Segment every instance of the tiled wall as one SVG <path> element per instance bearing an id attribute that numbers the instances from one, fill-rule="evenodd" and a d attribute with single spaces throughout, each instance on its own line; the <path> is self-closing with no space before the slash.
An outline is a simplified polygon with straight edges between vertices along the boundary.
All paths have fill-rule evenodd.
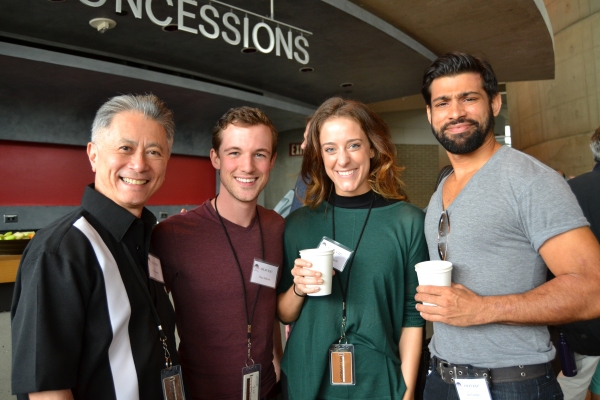
<path id="1" fill-rule="evenodd" d="M 513 134 L 513 147 L 528 153 L 553 168 L 562 170 L 568 175 L 578 175 L 592 169 L 594 162 L 588 146 L 590 136 L 600 124 L 600 2 L 596 0 L 545 0 L 554 33 L 555 60 L 556 64 L 555 79 L 551 80 L 507 83 L 507 92 L 510 123 Z"/>
<path id="2" fill-rule="evenodd" d="M 439 169 L 438 145 L 424 145 L 401 144 L 396 145 L 398 164 L 406 168 L 402 175 L 402 179 L 406 186 L 405 189 L 409 197 L 410 202 L 418 207 L 423 208 L 427 206 L 433 193 Z"/>

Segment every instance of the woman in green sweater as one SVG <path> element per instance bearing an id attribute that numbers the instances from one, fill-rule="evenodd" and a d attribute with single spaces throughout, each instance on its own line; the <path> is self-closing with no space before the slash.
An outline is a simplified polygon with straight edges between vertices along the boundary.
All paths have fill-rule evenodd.
<path id="1" fill-rule="evenodd" d="M 414 265 L 429 258 L 423 230 L 424 213 L 407 202 L 399 176 L 401 169 L 395 165 L 395 149 L 387 125 L 364 104 L 334 97 L 321 105 L 312 119 L 300 175 L 308 178 L 305 205 L 287 217 L 284 239 L 284 268 L 278 288 L 278 316 L 286 323 L 296 322 L 282 360 L 282 369 L 287 377 L 290 400 L 339 399 L 413 399 L 419 362 L 424 321 L 416 310 L 414 296 L 418 285 Z M 300 250 L 317 247 L 325 236 L 354 251 L 342 272 L 336 271 L 330 296 L 306 297 L 320 289 L 311 285 L 322 283 L 320 274 L 312 270 L 310 262 L 297 258 Z"/>

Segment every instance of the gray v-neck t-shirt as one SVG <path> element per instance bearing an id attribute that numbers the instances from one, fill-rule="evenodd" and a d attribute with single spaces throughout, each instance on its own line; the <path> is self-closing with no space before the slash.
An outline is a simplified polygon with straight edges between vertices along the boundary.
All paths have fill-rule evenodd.
<path id="1" fill-rule="evenodd" d="M 469 181 L 447 209 L 450 221 L 450 234 L 448 240 L 447 260 L 453 263 L 452 282 L 459 283 L 482 296 L 524 293 L 546 282 L 547 267 L 537 251 L 550 238 L 576 228 L 589 225 L 568 185 L 560 175 L 534 158 L 508 147 L 502 147 L 493 156 Z M 521 326 L 494 324 L 466 327 L 457 327 L 434 322 L 434 333 L 430 346 L 432 354 L 451 363 L 493 368 L 544 363 L 554 359 L 555 353 L 547 328 L 543 326 Z M 443 180 L 429 203 L 425 224 L 425 230 L 430 259 L 438 260 L 438 222 L 443 208 L 442 196 Z"/>

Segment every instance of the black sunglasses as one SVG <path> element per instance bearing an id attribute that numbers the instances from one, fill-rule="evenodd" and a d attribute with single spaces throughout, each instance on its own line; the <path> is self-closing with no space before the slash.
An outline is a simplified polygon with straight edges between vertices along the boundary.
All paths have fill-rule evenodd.
<path id="1" fill-rule="evenodd" d="M 438 251 L 440 259 L 445 261 L 447 256 L 448 246 L 448 242 L 450 231 L 450 222 L 449 215 L 447 210 L 443 210 L 440 217 L 438 227 Z"/>

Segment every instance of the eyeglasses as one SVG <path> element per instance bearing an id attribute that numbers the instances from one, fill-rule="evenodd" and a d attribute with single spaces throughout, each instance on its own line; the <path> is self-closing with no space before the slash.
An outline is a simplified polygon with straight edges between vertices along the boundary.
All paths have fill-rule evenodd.
<path id="1" fill-rule="evenodd" d="M 440 217 L 438 227 L 438 252 L 441 260 L 446 260 L 448 247 L 448 242 L 450 231 L 450 222 L 449 215 L 447 210 L 443 210 Z"/>

